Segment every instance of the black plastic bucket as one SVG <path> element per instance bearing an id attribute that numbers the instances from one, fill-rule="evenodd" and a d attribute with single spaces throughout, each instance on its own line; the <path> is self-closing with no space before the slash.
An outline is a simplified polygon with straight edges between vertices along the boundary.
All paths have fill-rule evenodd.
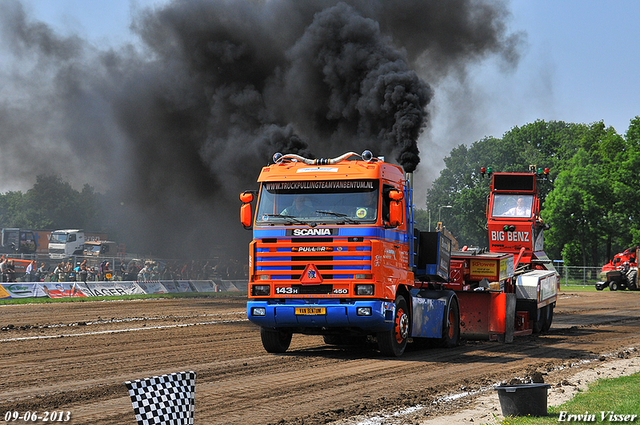
<path id="1" fill-rule="evenodd" d="M 531 383 L 529 384 L 508 385 L 496 387 L 498 394 L 503 416 L 547 416 L 547 391 L 551 384 L 537 383 Z"/>

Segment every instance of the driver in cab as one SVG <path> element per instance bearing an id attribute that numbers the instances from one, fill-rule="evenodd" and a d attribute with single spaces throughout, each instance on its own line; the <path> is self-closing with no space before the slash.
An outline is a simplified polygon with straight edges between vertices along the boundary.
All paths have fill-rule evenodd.
<path id="1" fill-rule="evenodd" d="M 502 216 L 512 216 L 529 217 L 531 214 L 531 209 L 526 206 L 524 198 L 518 197 L 516 202 L 516 206 L 506 211 Z"/>
<path id="2" fill-rule="evenodd" d="M 294 200 L 292 205 L 284 209 L 283 211 L 279 214 L 283 216 L 298 217 L 310 216 L 314 215 L 314 210 L 312 205 L 310 201 L 307 197 L 303 196 L 297 196 Z"/>

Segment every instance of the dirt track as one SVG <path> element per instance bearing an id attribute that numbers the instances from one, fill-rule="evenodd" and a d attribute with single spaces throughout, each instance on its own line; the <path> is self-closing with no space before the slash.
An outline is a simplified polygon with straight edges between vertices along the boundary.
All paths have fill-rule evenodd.
<path id="1" fill-rule="evenodd" d="M 136 424 L 124 381 L 188 370 L 197 371 L 195 417 L 198 424 L 323 424 L 381 410 L 420 405 L 425 406 L 411 423 L 450 412 L 453 406 L 432 401 L 441 396 L 476 389 L 537 372 L 545 373 L 583 360 L 640 346 L 640 292 L 599 292 L 562 292 L 555 313 L 554 324 L 548 334 L 520 338 L 508 345 L 485 341 L 468 341 L 453 349 L 409 349 L 401 359 L 382 358 L 373 348 L 342 349 L 324 345 L 321 337 L 295 335 L 290 349 L 285 355 L 269 355 L 262 349 L 258 328 L 246 321 L 244 297 L 46 304 L 0 306 L 0 364 L 4 375 L 0 383 L 0 416 L 7 411 L 70 411 L 75 424 Z"/>

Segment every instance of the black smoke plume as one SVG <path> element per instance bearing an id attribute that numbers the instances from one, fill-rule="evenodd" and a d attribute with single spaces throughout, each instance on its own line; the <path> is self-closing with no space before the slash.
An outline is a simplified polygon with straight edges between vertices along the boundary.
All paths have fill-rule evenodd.
<path id="1" fill-rule="evenodd" d="M 77 36 L 64 36 L 30 17 L 19 0 L 0 0 L 1 52 L 6 59 L 0 69 L 5 86 L 0 92 L 0 164 L 4 185 L 33 180 L 35 174 L 57 173 L 79 185 L 88 183 L 112 197 L 105 213 L 132 247 L 157 255 L 206 258 L 219 246 L 227 253 L 245 253 L 247 236 L 238 222 L 238 192 L 254 188 L 260 167 L 268 163 L 274 152 L 296 153 L 309 157 L 333 157 L 348 151 L 369 150 L 395 160 L 409 172 L 420 163 L 418 137 L 428 123 L 427 108 L 435 93 L 418 72 L 435 81 L 451 72 L 463 72 L 466 66 L 491 54 L 499 54 L 509 63 L 517 62 L 518 36 L 506 34 L 505 24 L 508 14 L 505 3 L 492 1 L 384 0 L 328 1 L 175 0 L 161 7 L 141 10 L 132 17 L 131 30 L 140 38 L 137 44 L 100 48 Z"/>

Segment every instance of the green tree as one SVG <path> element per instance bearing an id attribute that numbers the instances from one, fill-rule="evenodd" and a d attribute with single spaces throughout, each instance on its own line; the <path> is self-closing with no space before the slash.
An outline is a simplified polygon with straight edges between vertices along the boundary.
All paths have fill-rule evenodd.
<path id="1" fill-rule="evenodd" d="M 28 222 L 24 207 L 24 197 L 21 191 L 10 191 L 0 196 L 0 223 L 2 228 L 11 227 L 25 227 Z"/>
<path id="2" fill-rule="evenodd" d="M 607 177 L 601 173 L 598 165 L 590 163 L 589 155 L 583 148 L 569 161 L 572 166 L 560 173 L 555 181 L 555 189 L 547 196 L 542 216 L 546 223 L 551 224 L 551 229 L 545 233 L 546 243 L 558 247 L 563 247 L 562 256 L 568 264 L 581 265 L 593 265 L 598 264 L 598 249 L 601 245 L 603 230 L 607 222 L 607 206 L 602 202 L 607 194 L 606 190 L 608 183 Z"/>
<path id="3" fill-rule="evenodd" d="M 620 185 L 618 188 L 617 196 L 621 197 L 623 201 L 621 207 L 624 218 L 622 225 L 629 228 L 628 236 L 630 244 L 640 244 L 640 116 L 637 116 L 631 120 L 630 125 L 625 135 L 626 147 L 626 156 L 622 161 L 618 170 Z"/>
<path id="4" fill-rule="evenodd" d="M 49 229 L 72 228 L 84 228 L 96 214 L 93 208 L 94 203 L 92 199 L 94 196 L 92 187 L 85 186 L 82 193 L 74 190 L 69 182 L 64 182 L 60 176 L 54 175 L 38 175 L 34 187 L 29 189 L 24 196 L 23 206 L 27 219 L 23 227 Z"/>
<path id="5" fill-rule="evenodd" d="M 549 245 L 562 248 L 563 256 L 568 263 L 580 265 L 599 265 L 611 258 L 613 253 L 618 252 L 632 244 L 638 204 L 638 184 L 637 169 L 640 156 L 630 137 L 626 139 L 622 137 L 611 127 L 606 128 L 602 121 L 588 126 L 586 131 L 577 139 L 578 153 L 568 161 L 564 162 L 553 191 L 545 206 L 543 217 L 553 226 L 547 234 Z M 634 128 L 630 128 L 633 134 Z"/>

